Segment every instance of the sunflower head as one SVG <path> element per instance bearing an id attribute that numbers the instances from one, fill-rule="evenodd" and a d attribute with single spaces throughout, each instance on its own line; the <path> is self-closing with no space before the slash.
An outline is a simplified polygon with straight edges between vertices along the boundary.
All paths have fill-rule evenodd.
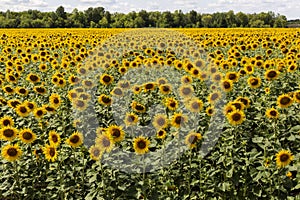
<path id="1" fill-rule="evenodd" d="M 284 94 L 280 95 L 277 99 L 277 103 L 278 107 L 283 108 L 287 108 L 292 105 L 293 101 L 293 99 L 294 98 L 290 97 L 291 96 L 287 94 Z"/>
<path id="2" fill-rule="evenodd" d="M 109 136 L 113 139 L 113 142 L 121 142 L 123 139 L 124 141 L 125 133 L 122 128 L 123 127 L 115 125 L 111 125 L 107 128 L 107 132 Z"/>
<path id="3" fill-rule="evenodd" d="M 56 148 L 53 144 L 48 145 L 47 143 L 44 148 L 43 146 L 43 152 L 45 156 L 45 157 L 48 161 L 53 162 L 57 159 L 58 155 L 58 152 Z"/>
<path id="4" fill-rule="evenodd" d="M 182 126 L 188 121 L 188 117 L 185 115 L 181 113 L 174 113 L 173 117 L 172 115 L 171 124 L 172 126 L 178 128 Z"/>
<path id="5" fill-rule="evenodd" d="M 136 154 L 140 154 L 141 155 L 147 153 L 149 150 L 150 142 L 151 141 L 146 138 L 141 136 L 140 136 L 136 138 L 135 138 L 133 142 L 133 146 L 134 150 L 136 153 Z"/>
<path id="6" fill-rule="evenodd" d="M 61 141 L 61 137 L 60 136 L 57 132 L 52 130 L 52 131 L 49 132 L 49 138 L 48 136 L 49 143 L 56 147 L 58 147 Z"/>
<path id="7" fill-rule="evenodd" d="M 279 151 L 276 155 L 276 161 L 277 167 L 282 168 L 290 164 L 290 163 L 293 159 L 294 157 L 290 151 L 286 150 L 283 150 Z"/>
<path id="8" fill-rule="evenodd" d="M 167 133 L 166 132 L 164 129 L 161 129 L 157 131 L 156 134 L 157 138 L 162 139 L 164 139 L 165 138 Z"/>
<path id="9" fill-rule="evenodd" d="M 29 144 L 33 143 L 36 139 L 37 138 L 36 134 L 29 129 L 24 129 L 20 131 L 18 135 L 20 139 L 23 143 Z"/>
<path id="10" fill-rule="evenodd" d="M 110 152 L 113 148 L 114 144 L 114 140 L 112 136 L 106 133 L 98 135 L 95 141 L 96 146 L 97 146 L 102 150 L 100 151 L 106 152 Z"/>
<path id="11" fill-rule="evenodd" d="M 226 116 L 229 121 L 230 124 L 234 126 L 239 125 L 243 123 L 245 119 L 245 115 L 243 111 L 239 110 L 236 110 L 231 112 Z"/>
<path id="12" fill-rule="evenodd" d="M 103 154 L 103 151 L 100 146 L 96 145 L 92 145 L 94 146 L 91 146 L 89 150 L 90 156 L 91 159 L 96 161 L 100 160 Z"/>
<path id="13" fill-rule="evenodd" d="M 196 147 L 198 142 L 202 139 L 202 135 L 200 133 L 192 132 L 190 133 L 185 137 L 185 141 L 186 145 L 190 148 L 194 148 Z"/>
<path id="14" fill-rule="evenodd" d="M 6 126 L 0 129 L 0 138 L 3 140 L 8 141 L 12 141 L 16 138 L 18 134 L 18 130 L 15 128 L 10 126 Z"/>
<path id="15" fill-rule="evenodd" d="M 8 144 L 8 145 L 2 147 L 1 154 L 4 159 L 11 162 L 18 160 L 19 158 L 22 154 L 22 150 L 20 148 L 17 144 L 13 145 Z"/>
<path id="16" fill-rule="evenodd" d="M 14 121 L 12 117 L 7 115 L 3 116 L 0 120 L 0 127 L 11 126 L 11 127 L 14 126 Z"/>
<path id="17" fill-rule="evenodd" d="M 124 121 L 127 127 L 128 126 L 129 126 L 137 124 L 138 120 L 138 116 L 134 113 L 130 112 L 132 113 L 126 113 L 126 116 Z"/>
<path id="18" fill-rule="evenodd" d="M 73 133 L 66 141 L 67 144 L 74 148 L 78 147 L 83 144 L 83 135 L 80 133 L 76 131 L 76 132 Z"/>

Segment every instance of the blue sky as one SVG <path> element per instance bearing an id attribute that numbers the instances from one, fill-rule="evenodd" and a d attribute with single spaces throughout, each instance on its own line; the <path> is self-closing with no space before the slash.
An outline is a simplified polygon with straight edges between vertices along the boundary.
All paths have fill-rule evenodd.
<path id="1" fill-rule="evenodd" d="M 61 5 L 65 7 L 66 11 L 71 12 L 74 8 L 78 8 L 80 10 L 84 10 L 90 7 L 96 7 L 100 6 L 111 12 L 120 12 L 127 13 L 131 11 L 139 11 L 143 9 L 145 10 L 152 11 L 156 10 L 161 11 L 169 10 L 172 11 L 181 9 L 184 12 L 192 10 L 202 13 L 209 13 L 227 11 L 232 10 L 236 12 L 241 11 L 247 13 L 254 13 L 271 11 L 285 15 L 289 19 L 295 19 L 300 18 L 300 5 L 299 0 L 280 0 L 282 1 L 274 0 L 67 0 L 63 1 L 57 0 L 0 0 L 1 9 L 0 10 L 5 11 L 9 9 L 14 11 L 18 11 L 31 9 L 35 9 L 43 11 L 55 11 L 56 8 Z"/>

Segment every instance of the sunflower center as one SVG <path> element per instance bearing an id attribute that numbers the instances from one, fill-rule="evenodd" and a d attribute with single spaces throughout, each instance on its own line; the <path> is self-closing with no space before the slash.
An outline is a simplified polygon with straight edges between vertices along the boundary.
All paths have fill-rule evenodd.
<path id="1" fill-rule="evenodd" d="M 83 101 L 77 101 L 76 105 L 79 107 L 84 107 L 85 105 Z"/>
<path id="2" fill-rule="evenodd" d="M 277 74 L 276 71 L 270 71 L 267 75 L 267 77 L 272 78 L 276 77 Z"/>
<path id="3" fill-rule="evenodd" d="M 15 148 L 10 148 L 7 150 L 7 154 L 12 157 L 16 156 L 18 152 L 17 151 Z"/>
<path id="4" fill-rule="evenodd" d="M 238 113 L 234 113 L 232 117 L 233 121 L 239 121 L 241 119 L 241 115 Z"/>
<path id="5" fill-rule="evenodd" d="M 163 91 L 166 92 L 170 91 L 170 88 L 167 86 L 163 86 Z"/>
<path id="6" fill-rule="evenodd" d="M 59 102 L 58 98 L 56 98 L 53 100 L 54 104 L 58 104 Z"/>
<path id="7" fill-rule="evenodd" d="M 195 102 L 192 103 L 192 108 L 195 109 L 199 109 L 200 107 L 199 103 Z"/>
<path id="8" fill-rule="evenodd" d="M 175 102 L 171 102 L 170 105 L 170 107 L 176 107 L 176 103 Z"/>
<path id="9" fill-rule="evenodd" d="M 178 124 L 180 124 L 182 120 L 182 117 L 181 116 L 177 116 L 175 119 L 175 123 Z"/>
<path id="10" fill-rule="evenodd" d="M 216 100 L 219 96 L 217 93 L 214 93 L 211 97 L 212 102 L 213 101 Z"/>
<path id="11" fill-rule="evenodd" d="M 120 130 L 116 129 L 113 129 L 112 132 L 112 136 L 116 138 L 120 137 L 121 134 Z"/>
<path id="12" fill-rule="evenodd" d="M 122 90 L 118 88 L 114 90 L 114 93 L 117 95 L 122 95 Z"/>
<path id="13" fill-rule="evenodd" d="M 26 133 L 23 133 L 23 137 L 25 140 L 29 140 L 32 139 L 33 135 L 32 137 L 32 133 L 28 132 L 24 132 Z"/>
<path id="14" fill-rule="evenodd" d="M 136 105 L 136 110 L 142 111 L 143 109 L 144 111 L 144 107 L 141 105 Z"/>
<path id="15" fill-rule="evenodd" d="M 52 135 L 51 139 L 52 137 L 52 142 L 57 143 L 58 141 L 58 137 L 56 135 Z"/>
<path id="16" fill-rule="evenodd" d="M 138 148 L 140 149 L 144 149 L 146 147 L 146 143 L 143 141 L 139 141 L 137 144 Z"/>
<path id="17" fill-rule="evenodd" d="M 184 95 L 189 95 L 191 93 L 191 89 L 189 88 L 184 88 L 182 91 Z"/>
<path id="18" fill-rule="evenodd" d="M 198 138 L 195 136 L 193 135 L 189 137 L 188 140 L 190 144 L 195 144 L 197 142 Z"/>
<path id="19" fill-rule="evenodd" d="M 277 116 L 277 112 L 273 110 L 270 112 L 271 117 L 272 116 Z"/>
<path id="20" fill-rule="evenodd" d="M 280 100 L 280 104 L 285 105 L 289 104 L 291 100 L 289 97 L 284 97 Z"/>
<path id="21" fill-rule="evenodd" d="M 289 159 L 289 155 L 285 154 L 284 154 L 280 156 L 280 160 L 281 162 L 285 162 Z"/>
<path id="22" fill-rule="evenodd" d="M 229 89 L 231 86 L 229 82 L 224 82 L 223 85 L 225 89 Z"/>
<path id="23" fill-rule="evenodd" d="M 30 78 L 30 80 L 34 82 L 38 80 L 38 77 L 34 75 L 31 75 Z"/>
<path id="24" fill-rule="evenodd" d="M 42 116 L 43 115 L 43 111 L 41 110 L 39 110 L 35 113 L 39 116 Z"/>
<path id="25" fill-rule="evenodd" d="M 55 148 L 51 147 L 49 150 L 49 155 L 52 157 L 56 156 L 55 155 Z"/>
<path id="26" fill-rule="evenodd" d="M 145 88 L 149 90 L 153 88 L 155 86 L 151 83 L 147 83 L 149 84 L 146 84 Z"/>
<path id="27" fill-rule="evenodd" d="M 93 155 L 97 157 L 101 154 L 100 153 L 99 149 L 94 149 L 93 151 Z"/>
<path id="28" fill-rule="evenodd" d="M 158 134 L 159 136 L 163 136 L 164 132 L 163 131 L 159 131 Z"/>
<path id="29" fill-rule="evenodd" d="M 27 111 L 26 107 L 21 107 L 20 110 L 21 113 L 26 113 Z"/>
<path id="30" fill-rule="evenodd" d="M 3 121 L 3 125 L 6 126 L 12 125 L 11 124 L 10 120 L 6 119 Z"/>
<path id="31" fill-rule="evenodd" d="M 111 101 L 111 99 L 107 97 L 103 96 L 102 99 L 103 102 L 106 103 L 110 103 Z"/>
<path id="32" fill-rule="evenodd" d="M 256 86 L 254 85 L 258 85 L 259 81 L 257 79 L 253 79 L 252 81 L 251 79 L 251 85 Z"/>
<path id="33" fill-rule="evenodd" d="M 103 79 L 104 82 L 107 83 L 111 81 L 111 78 L 108 76 L 104 76 Z"/>
<path id="34" fill-rule="evenodd" d="M 75 135 L 72 137 L 71 136 L 70 142 L 76 144 L 78 142 L 79 142 L 80 139 L 79 136 Z"/>
<path id="35" fill-rule="evenodd" d="M 157 124 L 160 126 L 163 126 L 166 122 L 164 118 L 160 118 L 157 120 Z"/>
<path id="36" fill-rule="evenodd" d="M 105 137 L 104 139 L 103 137 L 102 143 L 103 147 L 107 148 L 108 147 L 109 147 L 111 143 L 109 139 Z"/>
<path id="37" fill-rule="evenodd" d="M 3 134 L 4 136 L 9 138 L 14 136 L 14 131 L 10 129 L 7 129 L 3 131 Z"/>
<path id="38" fill-rule="evenodd" d="M 26 90 L 22 88 L 23 89 L 21 89 L 18 91 L 22 94 L 25 94 L 26 92 Z"/>

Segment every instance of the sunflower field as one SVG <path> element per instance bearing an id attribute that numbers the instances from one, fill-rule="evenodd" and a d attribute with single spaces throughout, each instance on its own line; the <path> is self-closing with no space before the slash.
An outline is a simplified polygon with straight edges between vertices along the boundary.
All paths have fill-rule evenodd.
<path id="1" fill-rule="evenodd" d="M 0 29 L 0 183 L 0 199 L 6 200 L 23 199 L 121 199 L 267 199 L 300 199 L 300 97 L 300 29 Z"/>

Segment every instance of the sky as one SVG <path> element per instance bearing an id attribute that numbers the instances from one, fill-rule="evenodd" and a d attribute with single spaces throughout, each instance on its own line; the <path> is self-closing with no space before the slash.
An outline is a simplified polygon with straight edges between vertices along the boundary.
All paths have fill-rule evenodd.
<path id="1" fill-rule="evenodd" d="M 235 13 L 241 11 L 245 13 L 255 13 L 271 11 L 284 15 L 289 19 L 300 19 L 300 4 L 299 0 L 222 0 L 67 0 L 63 1 L 59 0 L 0 0 L 1 11 L 11 10 L 12 11 L 21 11 L 30 9 L 34 9 L 42 11 L 55 11 L 57 7 L 62 5 L 67 12 L 70 12 L 75 8 L 83 11 L 90 7 L 103 7 L 112 13 L 117 12 L 127 13 L 133 11 L 137 12 L 141 10 L 154 11 L 167 11 L 181 10 L 185 12 L 192 10 L 202 13 L 226 12 L 232 9 Z"/>

